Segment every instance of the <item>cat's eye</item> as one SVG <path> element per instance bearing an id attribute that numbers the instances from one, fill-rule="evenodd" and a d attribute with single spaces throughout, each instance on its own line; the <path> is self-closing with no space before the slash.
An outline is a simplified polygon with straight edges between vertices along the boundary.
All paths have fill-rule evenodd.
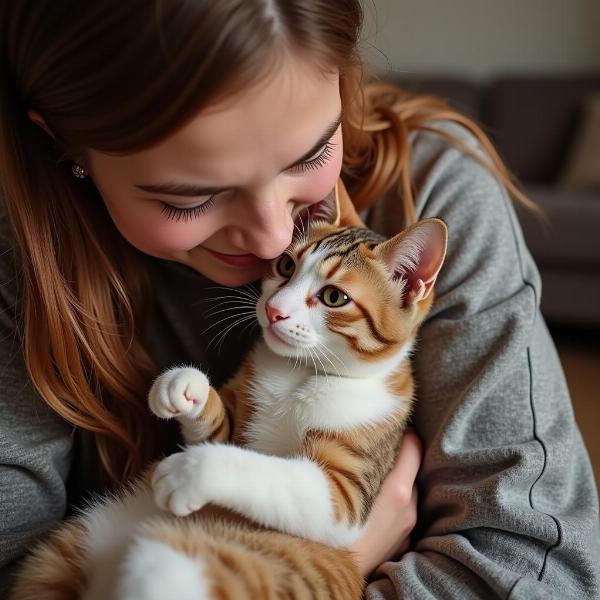
<path id="1" fill-rule="evenodd" d="M 295 263 L 292 258 L 288 255 L 284 253 L 279 259 L 276 266 L 277 271 L 279 275 L 286 278 L 290 278 L 293 274 L 295 270 Z"/>
<path id="2" fill-rule="evenodd" d="M 319 294 L 319 298 L 326 306 L 335 308 L 343 306 L 347 304 L 351 301 L 351 298 L 341 290 L 333 286 L 326 286 Z"/>

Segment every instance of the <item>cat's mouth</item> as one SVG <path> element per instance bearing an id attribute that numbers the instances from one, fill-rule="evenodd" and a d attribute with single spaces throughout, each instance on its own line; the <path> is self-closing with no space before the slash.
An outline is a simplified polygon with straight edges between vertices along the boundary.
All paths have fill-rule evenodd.
<path id="1" fill-rule="evenodd" d="M 286 340 L 287 336 L 285 336 L 281 333 L 276 331 L 273 327 L 269 326 L 266 330 L 268 333 L 278 341 L 288 346 L 293 346 L 297 345 L 293 343 L 291 339 L 287 339 Z"/>
<path id="2" fill-rule="evenodd" d="M 298 338 L 294 336 L 289 335 L 284 332 L 278 330 L 272 326 L 270 326 L 265 329 L 266 334 L 271 336 L 271 338 L 284 345 L 289 348 L 300 349 L 310 344 L 303 343 L 303 340 Z"/>

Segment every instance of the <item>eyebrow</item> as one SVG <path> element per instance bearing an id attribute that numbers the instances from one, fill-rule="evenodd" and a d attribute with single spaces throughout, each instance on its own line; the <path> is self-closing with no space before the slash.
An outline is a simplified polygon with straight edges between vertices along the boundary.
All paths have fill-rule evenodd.
<path id="1" fill-rule="evenodd" d="M 215 194 L 231 187 L 207 187 L 191 184 L 168 183 L 150 184 L 135 184 L 135 187 L 146 192 L 185 197 L 195 197 Z M 302 163 L 307 161 L 313 156 L 322 148 L 338 129 L 342 120 L 341 112 L 334 122 L 330 124 L 311 149 L 296 161 L 284 168 L 284 170 L 290 169 Z"/>

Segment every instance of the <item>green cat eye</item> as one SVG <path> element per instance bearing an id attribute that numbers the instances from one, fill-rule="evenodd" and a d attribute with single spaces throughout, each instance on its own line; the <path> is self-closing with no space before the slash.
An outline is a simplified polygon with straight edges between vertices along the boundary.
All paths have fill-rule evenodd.
<path id="1" fill-rule="evenodd" d="M 295 262 L 289 255 L 285 254 L 280 257 L 277 263 L 276 268 L 279 275 L 286 278 L 290 278 L 293 274 L 295 270 Z"/>
<path id="2" fill-rule="evenodd" d="M 329 307 L 339 307 L 343 306 L 347 304 L 351 301 L 351 298 L 339 289 L 333 286 L 327 286 L 320 292 L 319 297 L 324 304 Z"/>

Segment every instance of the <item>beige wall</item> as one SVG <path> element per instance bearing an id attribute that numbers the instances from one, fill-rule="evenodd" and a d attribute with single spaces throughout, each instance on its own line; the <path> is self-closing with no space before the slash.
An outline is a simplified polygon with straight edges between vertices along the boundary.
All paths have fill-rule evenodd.
<path id="1" fill-rule="evenodd" d="M 363 0 L 366 15 L 364 57 L 379 70 L 437 73 L 459 72 L 477 78 L 502 73 L 545 72 L 600 71 L 600 0 Z"/>

